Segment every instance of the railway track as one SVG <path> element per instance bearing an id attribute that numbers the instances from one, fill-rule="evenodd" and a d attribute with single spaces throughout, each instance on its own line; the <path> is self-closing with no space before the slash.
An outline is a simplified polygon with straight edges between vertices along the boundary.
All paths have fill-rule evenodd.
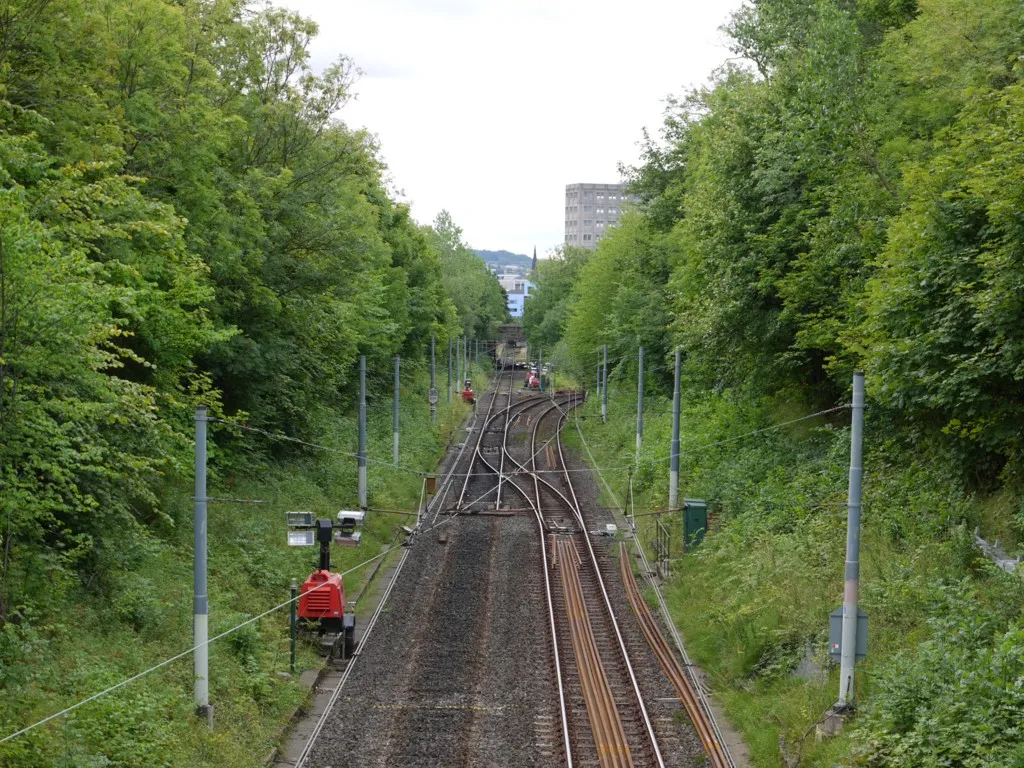
<path id="1" fill-rule="evenodd" d="M 546 566 L 552 569 L 554 595 L 548 594 L 556 649 L 562 650 L 556 662 L 560 691 L 564 692 L 566 763 L 597 763 L 608 768 L 675 765 L 677 753 L 666 759 L 662 745 L 680 754 L 679 738 L 671 718 L 652 719 L 631 658 L 640 644 L 636 637 L 624 637 L 604 580 L 620 575 L 648 652 L 653 653 L 694 724 L 712 767 L 727 768 L 731 765 L 727 753 L 692 690 L 691 681 L 668 646 L 642 598 L 630 571 L 617 574 L 610 568 L 610 556 L 600 557 L 595 548 L 565 458 L 560 436 L 568 411 L 551 397 L 547 406 L 539 407 L 530 431 L 529 456 L 518 460 L 503 443 L 511 463 L 530 476 L 533 492 L 530 501 L 542 533 L 542 549 L 551 551 Z M 544 469 L 538 466 L 543 455 Z"/>
<path id="2" fill-rule="evenodd" d="M 732 762 L 712 724 L 706 714 L 695 689 L 695 684 L 680 663 L 662 634 L 635 580 L 625 543 L 621 543 L 619 556 L 621 573 L 629 601 L 646 638 L 668 678 L 671 682 L 686 710 L 708 755 L 710 768 L 732 768 Z"/>
<path id="3" fill-rule="evenodd" d="M 562 687 L 569 697 L 566 752 L 576 754 L 581 764 L 598 762 L 603 766 L 665 766 L 656 737 L 598 565 L 563 454 L 560 433 L 567 411 L 551 398 L 533 423 L 530 432 L 529 455 L 523 462 L 510 455 L 511 461 L 532 478 L 534 492 L 531 501 L 543 532 L 542 549 L 547 549 L 546 539 L 551 539 L 553 579 L 557 588 L 552 604 L 556 648 L 560 648 L 564 658 Z M 554 418 L 553 435 L 538 447 L 540 431 Z M 538 458 L 543 452 L 547 468 L 538 469 Z"/>
<path id="4" fill-rule="evenodd" d="M 323 711 L 317 720 L 301 752 L 294 763 L 297 768 L 305 768 L 311 765 L 313 752 L 325 729 L 335 713 L 337 705 L 344 692 L 344 688 L 350 677 L 357 668 L 365 643 L 369 639 L 386 607 L 388 600 L 409 557 L 411 549 L 404 549 L 397 564 L 391 581 L 364 630 L 359 648 L 347 665 Z M 459 467 L 468 444 L 468 440 L 462 447 L 444 476 L 437 494 L 427 505 L 423 518 L 418 521 L 419 526 L 427 525 L 427 530 L 436 527 L 446 499 L 458 485 L 460 477 L 456 471 Z M 506 366 L 511 372 L 511 361 L 502 358 L 499 374 L 499 382 L 507 375 Z"/>
<path id="5" fill-rule="evenodd" d="M 579 402 L 575 394 L 551 395 L 519 391 L 510 357 L 501 358 L 493 390 L 481 396 L 478 411 L 421 524 L 435 527 L 443 514 L 458 522 L 413 560 L 413 575 L 401 583 L 402 614 L 385 614 L 385 628 L 352 692 L 335 691 L 336 713 L 325 712 L 316 734 L 323 732 L 315 757 L 302 765 L 313 768 L 359 765 L 401 766 L 512 765 L 688 768 L 698 764 L 723 768 L 699 724 L 700 744 L 680 719 L 679 692 L 687 677 L 664 642 L 652 617 L 642 615 L 635 600 L 640 590 L 628 579 L 614 539 L 589 535 L 597 509 L 580 501 L 560 438 L 567 413 Z M 617 617 L 612 605 L 625 607 L 628 597 L 633 608 Z M 685 710 L 700 715 L 699 706 Z"/>

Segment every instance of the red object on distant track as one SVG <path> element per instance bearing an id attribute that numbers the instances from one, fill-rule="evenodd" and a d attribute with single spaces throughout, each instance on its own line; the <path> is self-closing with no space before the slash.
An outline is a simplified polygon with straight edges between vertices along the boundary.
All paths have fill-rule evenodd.
<path id="1" fill-rule="evenodd" d="M 301 586 L 298 609 L 298 617 L 303 620 L 318 622 L 322 628 L 329 631 L 342 629 L 345 610 L 344 588 L 341 575 L 322 569 L 313 572 Z"/>

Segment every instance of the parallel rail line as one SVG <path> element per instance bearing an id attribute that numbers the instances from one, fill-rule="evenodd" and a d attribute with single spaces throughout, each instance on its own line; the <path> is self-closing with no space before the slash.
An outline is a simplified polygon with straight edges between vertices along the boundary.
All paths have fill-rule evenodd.
<path id="1" fill-rule="evenodd" d="M 628 743 L 621 716 L 615 703 L 593 632 L 590 609 L 585 605 L 588 599 L 580 583 L 578 567 L 584 565 L 574 539 L 581 538 L 589 555 L 586 569 L 599 588 L 601 599 L 595 606 L 600 605 L 611 624 L 619 659 L 627 675 L 635 706 L 640 715 L 646 744 L 638 745 L 643 753 L 649 750 L 658 768 L 665 768 L 650 718 L 647 713 L 631 662 L 601 576 L 596 556 L 591 546 L 583 518 L 562 453 L 560 435 L 566 413 L 553 398 L 548 398 L 549 404 L 532 425 L 528 466 L 516 460 L 508 450 L 507 440 L 502 444 L 510 460 L 533 479 L 535 504 L 531 499 L 542 532 L 541 547 L 546 559 L 547 549 L 543 534 L 549 533 L 547 514 L 559 511 L 545 508 L 542 491 L 555 498 L 557 506 L 568 512 L 573 523 L 572 538 L 562 537 L 572 545 L 557 541 L 552 544 L 553 562 L 559 562 L 568 626 L 593 739 L 601 765 L 606 768 L 633 766 L 633 750 Z M 544 418 L 555 409 L 561 414 L 555 429 L 558 461 L 563 470 L 568 496 L 537 473 L 537 435 Z M 558 648 L 557 624 L 552 605 L 553 647 Z M 563 726 L 568 756 L 572 747 L 566 722 Z M 562 692 L 566 684 L 560 678 L 559 687 Z"/>
<path id="2" fill-rule="evenodd" d="M 565 763 L 570 768 L 578 761 L 585 761 L 591 739 L 602 768 L 634 768 L 638 765 L 666 766 L 602 573 L 564 454 L 561 435 L 569 412 L 580 402 L 576 394 L 528 396 L 515 402 L 515 371 L 503 355 L 486 412 L 475 416 L 472 429 L 477 434 L 465 440 L 436 494 L 424 510 L 436 520 L 445 508 L 445 499 L 459 492 L 453 512 L 471 509 L 483 500 L 501 510 L 503 486 L 526 501 L 514 511 L 533 511 L 538 526 L 544 579 L 544 587 Z M 732 768 L 733 763 L 688 674 L 668 644 L 639 591 L 624 545 L 619 552 L 619 564 L 626 594 L 643 635 L 686 710 L 705 749 L 711 768 Z M 295 764 L 304 767 L 359 655 L 357 650 Z M 529 429 L 528 458 L 518 459 L 510 448 L 510 433 L 516 425 Z M 364 642 L 375 626 L 408 555 L 407 549 L 397 565 L 398 570 L 367 626 Z M 475 499 L 470 499 L 470 478 L 492 475 L 498 484 Z M 537 448 L 542 423 L 550 423 L 557 410 L 558 416 L 553 435 Z M 500 446 L 490 445 L 491 458 L 484 452 L 484 435 L 500 433 Z M 467 450 L 471 451 L 461 488 L 455 484 Z M 578 707 L 581 696 L 586 715 L 569 709 L 569 688 Z M 539 454 L 549 469 L 538 469 Z M 499 396 L 508 398 L 503 405 L 495 404 Z M 630 629 L 634 647 L 638 635 Z M 571 653 L 571 665 L 561 654 Z M 503 391 L 510 370 L 507 392 Z M 473 472 L 479 464 L 484 472 Z"/>
<path id="3" fill-rule="evenodd" d="M 670 680 L 686 710 L 708 755 L 712 768 L 730 768 L 731 764 L 727 752 L 699 702 L 691 680 L 664 638 L 635 580 L 624 542 L 620 547 L 620 567 L 628 598 L 645 636 L 666 675 Z"/>

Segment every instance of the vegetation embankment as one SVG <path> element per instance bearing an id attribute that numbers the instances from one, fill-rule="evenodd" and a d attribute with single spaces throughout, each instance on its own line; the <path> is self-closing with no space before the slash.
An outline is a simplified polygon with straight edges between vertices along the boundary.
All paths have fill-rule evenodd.
<path id="1" fill-rule="evenodd" d="M 627 170 L 637 206 L 591 253 L 570 248 L 541 264 L 523 322 L 531 345 L 542 345 L 553 364 L 593 383 L 600 345 L 608 344 L 612 383 L 610 420 L 602 426 L 594 400 L 587 404 L 583 429 L 604 467 L 634 464 L 637 347 L 644 346 L 649 367 L 644 452 L 632 478 L 637 510 L 666 505 L 673 349 L 683 352 L 682 495 L 710 500 L 714 531 L 699 551 L 678 561 L 666 594 L 697 660 L 708 669 L 732 719 L 746 732 L 758 765 L 1012 766 L 1024 759 L 1024 742 L 1014 721 L 1022 710 L 1024 598 L 1021 576 L 1000 572 L 973 546 L 973 528 L 1019 555 L 1024 532 L 1021 504 L 1021 281 L 1024 277 L 1019 140 L 1024 117 L 1019 4 L 1005 0 L 850 3 L 764 0 L 743 6 L 726 28 L 738 58 L 706 85 L 670 102 L 661 136 L 648 142 L 641 165 Z M 838 684 L 825 659 L 828 613 L 841 602 L 850 411 L 842 410 L 735 441 L 722 441 L 848 403 L 851 372 L 864 369 L 868 388 L 861 595 L 871 623 L 868 658 L 857 667 L 857 716 L 840 739 L 817 744 L 808 729 L 838 696 Z M 610 478 L 621 498 L 629 474 L 623 469 Z M 646 541 L 651 519 L 639 518 Z"/>
<path id="2" fill-rule="evenodd" d="M 280 511 L 305 507 L 327 513 L 353 501 L 352 469 L 342 456 L 302 446 L 304 442 L 352 451 L 359 355 L 368 357 L 371 399 L 384 398 L 370 433 L 387 444 L 370 455 L 389 458 L 392 357 L 402 355 L 405 387 L 403 459 L 423 470 L 435 459 L 446 436 L 425 422 L 425 358 L 433 335 L 441 354 L 453 337 L 490 338 L 507 315 L 503 291 L 445 212 L 429 228 L 415 224 L 407 206 L 394 201 L 375 138 L 339 120 L 359 73 L 345 56 L 316 74 L 310 66 L 309 44 L 317 26 L 290 11 L 236 0 L 11 1 L 0 12 L 0 690 L 0 722 L 4 735 L 188 646 L 192 423 L 195 405 L 206 404 L 214 418 L 210 452 L 212 496 L 264 499 L 267 505 L 218 505 L 210 509 L 212 632 L 283 599 L 288 581 L 308 568 L 309 555 L 284 551 Z M 273 674 L 281 669 L 281 627 L 274 618 L 224 639 L 213 651 L 213 698 L 219 715 L 213 734 L 193 727 L 187 660 L 0 747 L 0 762 L 9 765 L 250 765 L 299 693 Z M 384 475 L 372 465 L 371 504 L 413 507 L 420 491 L 416 476 Z M 366 544 L 372 549 L 391 539 L 391 521 L 371 520 Z"/>
<path id="3" fill-rule="evenodd" d="M 1 716 L 6 732 L 50 714 L 191 647 L 192 630 L 192 489 L 186 477 L 163 485 L 159 493 L 170 522 L 144 534 L 122 540 L 119 566 L 103 573 L 104 585 L 42 584 L 27 593 L 24 614 L 3 633 L 4 685 L 20 695 L 5 698 Z M 266 757 L 292 713 L 307 693 L 289 672 L 288 609 L 283 609 L 212 644 L 210 651 L 211 701 L 215 708 L 215 730 L 210 732 L 194 717 L 191 699 L 192 661 L 190 655 L 114 693 L 0 747 L 0 765 L 255 766 Z M 209 517 L 210 636 L 214 636 L 287 600 L 290 579 L 303 580 L 316 563 L 316 550 L 284 547 L 284 511 L 310 510 L 320 517 L 333 517 L 339 509 L 356 507 L 356 461 L 356 420 L 349 416 L 321 425 L 329 450 L 283 460 L 252 461 L 244 470 L 212 472 L 209 492 L 212 497 L 259 500 L 261 505 L 211 502 Z M 430 471 L 470 408 L 460 402 L 439 406 L 439 425 L 431 424 L 424 397 L 428 381 L 423 371 L 408 371 L 401 414 L 401 467 Z M 391 468 L 391 401 L 381 396 L 369 405 L 369 492 L 373 507 L 415 510 L 422 491 L 422 474 Z M 359 548 L 334 548 L 331 565 L 340 572 L 368 559 L 400 540 L 407 517 L 371 512 Z M 298 671 L 320 664 L 316 650 L 300 643 Z M 367 566 L 345 578 L 347 596 L 354 597 L 370 570 Z"/>

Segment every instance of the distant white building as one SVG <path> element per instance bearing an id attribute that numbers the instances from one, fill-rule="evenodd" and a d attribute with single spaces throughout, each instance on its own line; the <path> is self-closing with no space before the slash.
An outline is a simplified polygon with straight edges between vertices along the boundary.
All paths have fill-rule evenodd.
<path id="1" fill-rule="evenodd" d="M 501 285 L 507 294 L 508 300 L 507 304 L 510 316 L 514 318 L 519 318 L 523 316 L 525 300 L 534 288 L 534 284 L 523 276 L 514 274 L 502 274 L 497 276 Z"/>

